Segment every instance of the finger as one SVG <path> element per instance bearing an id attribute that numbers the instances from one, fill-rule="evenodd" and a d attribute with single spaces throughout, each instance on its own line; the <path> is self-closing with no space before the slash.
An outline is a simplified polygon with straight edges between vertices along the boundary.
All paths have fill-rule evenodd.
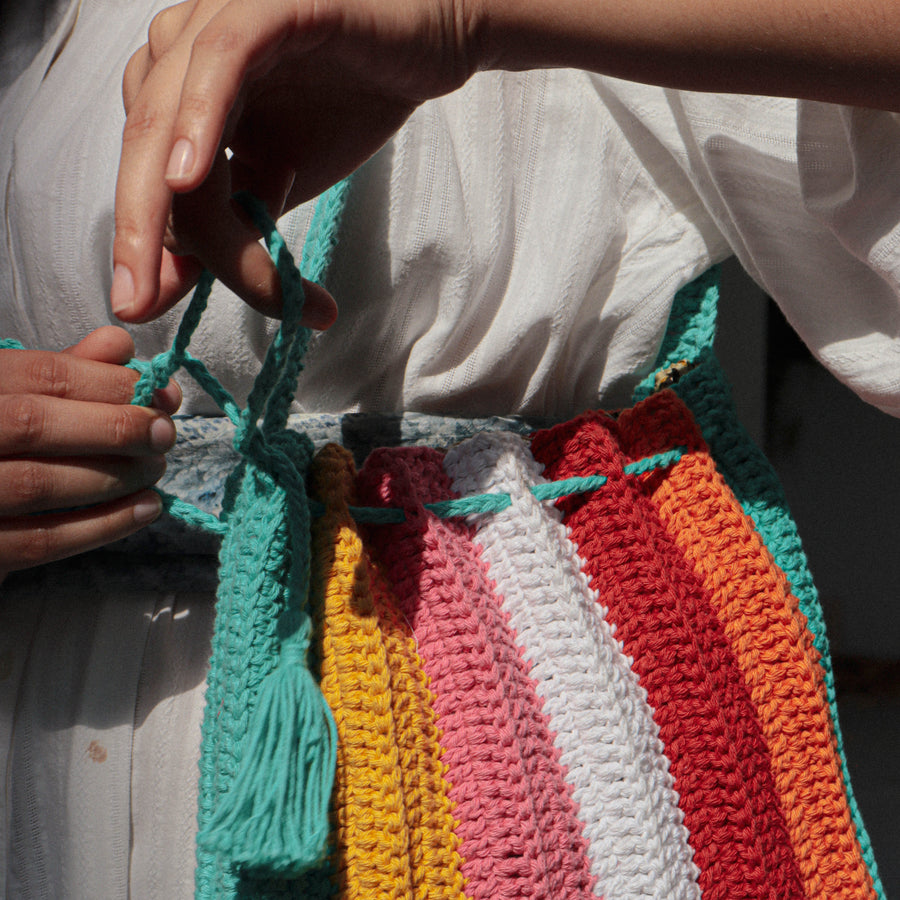
<path id="1" fill-rule="evenodd" d="M 125 85 L 127 115 L 122 137 L 122 148 L 116 188 L 115 217 L 115 235 L 113 247 L 114 272 L 110 299 L 114 314 L 126 321 L 140 321 L 158 295 L 162 241 L 172 195 L 163 178 L 171 144 L 171 128 L 177 109 L 184 73 L 188 64 L 192 37 L 205 20 L 200 19 L 193 28 L 189 20 L 173 46 L 145 71 L 141 66 L 151 61 L 149 47 L 145 59 L 137 59 Z"/>
<path id="2" fill-rule="evenodd" d="M 69 355 L 117 365 L 123 365 L 133 358 L 135 351 L 133 340 L 128 332 L 118 326 L 102 326 L 91 332 L 83 339 L 63 352 Z"/>
<path id="3" fill-rule="evenodd" d="M 129 404 L 133 396 L 137 373 L 120 365 L 78 356 L 84 351 L 80 343 L 70 352 L 60 353 L 26 350 L 0 350 L 0 395 L 21 394 L 45 395 L 66 400 L 90 401 L 112 404 Z"/>
<path id="4" fill-rule="evenodd" d="M 128 113 L 122 139 L 122 149 L 116 189 L 115 232 L 113 247 L 114 270 L 110 298 L 113 313 L 124 321 L 139 321 L 156 299 L 159 288 L 159 274 L 163 236 L 172 194 L 158 174 L 165 165 L 170 127 L 164 110 L 152 107 L 152 92 L 165 73 L 154 76 L 161 68 L 157 68 L 149 73 Z M 169 78 L 174 82 L 177 76 L 173 73 Z"/>
<path id="5" fill-rule="evenodd" d="M 176 41 L 183 33 L 196 9 L 196 0 L 185 0 L 185 1 L 166 8 L 157 14 L 151 22 L 148 31 L 148 41 L 147 45 L 150 60 L 154 63 L 171 50 Z"/>
<path id="6" fill-rule="evenodd" d="M 158 518 L 162 509 L 161 499 L 154 491 L 143 491 L 110 503 L 71 512 L 0 519 L 0 573 L 24 569 L 89 551 L 128 536 Z"/>
<path id="7" fill-rule="evenodd" d="M 54 397 L 29 394 L 0 394 L 0 456 L 88 456 L 92 455 L 143 456 L 164 453 L 172 447 L 177 437 L 171 418 L 155 410 L 137 406 L 90 402 L 74 403 Z"/>
<path id="8" fill-rule="evenodd" d="M 322 331 L 326 330 L 332 326 L 338 317 L 338 306 L 332 295 L 320 285 L 303 279 L 305 301 L 301 318 L 301 324 L 312 329 Z"/>
<path id="9" fill-rule="evenodd" d="M 171 379 L 166 387 L 154 391 L 151 408 L 158 410 L 168 416 L 174 415 L 180 407 L 183 400 L 183 392 L 178 382 Z"/>
<path id="10" fill-rule="evenodd" d="M 127 64 L 123 75 L 122 92 L 123 105 L 127 115 L 130 110 L 138 94 L 152 67 L 152 62 L 149 45 L 144 44 L 132 55 Z"/>
<path id="11" fill-rule="evenodd" d="M 268 316 L 281 317 L 280 285 L 271 266 L 271 261 L 267 253 L 254 250 L 249 269 L 244 269 L 233 257 L 223 258 L 220 272 L 215 272 L 216 263 L 209 267 L 242 299 L 254 308 Z M 175 306 L 195 285 L 203 268 L 194 256 L 178 255 L 163 249 L 158 299 L 139 321 L 149 320 L 157 317 Z M 305 299 L 301 323 L 309 328 L 324 331 L 334 323 L 338 314 L 338 307 L 332 295 L 320 285 L 303 279 Z M 182 396 L 177 384 L 169 382 L 175 394 L 166 404 L 153 404 L 171 415 L 179 408 Z M 253 232 L 242 237 L 249 243 L 254 237 L 258 240 L 258 233 Z M 222 223 L 217 223 L 217 229 L 222 227 Z"/>
<path id="12" fill-rule="evenodd" d="M 281 316 L 281 303 L 280 284 L 269 268 L 272 262 L 264 250 L 261 255 L 252 250 L 254 255 L 246 269 L 233 258 L 224 259 L 223 271 L 215 272 L 216 264 L 210 264 L 210 269 L 245 302 L 265 315 L 277 318 Z M 199 274 L 190 278 L 181 278 L 181 268 L 177 261 L 194 258 L 176 256 L 164 250 L 159 299 L 145 318 L 150 319 L 157 317 L 178 303 L 195 284 Z M 320 285 L 303 279 L 305 300 L 301 322 L 304 326 L 321 331 L 327 330 L 337 320 L 338 306 L 332 295 Z M 181 400 L 174 408 L 158 407 L 170 414 L 175 413 Z"/>
<path id="13" fill-rule="evenodd" d="M 124 329 L 114 326 L 102 326 L 89 334 L 77 344 L 63 351 L 63 354 L 122 366 L 133 358 L 135 351 L 132 338 Z M 154 392 L 153 407 L 169 415 L 174 414 L 180 407 L 184 396 L 177 382 L 170 380 L 167 386 Z M 129 403 L 133 395 L 133 386 L 139 375 L 131 369 L 125 371 L 124 379 L 131 382 L 131 393 L 126 398 L 120 395 L 114 398 L 106 398 L 109 403 Z M 19 392 L 43 393 L 47 392 L 31 390 L 23 384 L 19 388 Z M 70 399 L 84 399 L 103 400 L 98 396 L 87 396 L 83 397 L 70 397 Z"/>
<path id="14" fill-rule="evenodd" d="M 239 165 L 231 166 L 221 153 L 208 178 L 196 191 L 176 197 L 173 204 L 173 223 L 174 237 L 179 247 L 204 263 L 213 274 L 253 308 L 269 316 L 279 316 L 281 312 L 281 291 L 278 275 L 268 253 L 259 242 L 260 235 L 241 206 L 232 200 L 232 173 L 237 173 L 239 189 L 250 187 L 266 204 L 271 215 L 277 215 L 293 180 L 292 173 L 259 177 L 252 181 L 249 170 Z M 323 288 L 306 282 L 309 286 L 304 307 L 304 324 L 319 329 L 329 328 L 336 316 L 336 303 Z M 161 288 L 158 304 L 151 312 L 156 316 L 180 298 L 176 295 L 166 296 Z"/>
<path id="15" fill-rule="evenodd" d="M 170 309 L 195 287 L 204 267 L 195 257 L 172 251 L 164 245 L 160 265 L 158 294 L 154 302 L 141 315 L 133 317 L 133 321 L 137 324 L 154 319 Z"/>
<path id="16" fill-rule="evenodd" d="M 194 40 L 189 65 L 185 75 L 177 117 L 172 130 L 171 151 L 166 169 L 166 179 L 171 189 L 179 193 L 195 190 L 209 174 L 218 152 L 229 116 L 237 102 L 246 77 L 253 69 L 264 66 L 284 41 L 291 37 L 294 52 L 309 50 L 322 42 L 338 23 L 327 15 L 329 4 L 299 3 L 294 0 L 264 0 L 265 12 L 258 11 L 260 0 L 232 0 L 209 21 Z"/>
<path id="17" fill-rule="evenodd" d="M 144 81 L 152 68 L 172 47 L 187 25 L 196 5 L 195 0 L 186 1 L 164 9 L 153 18 L 148 29 L 148 41 L 133 54 L 127 65 L 124 73 L 122 91 L 125 110 L 129 111 Z"/>
<path id="18" fill-rule="evenodd" d="M 150 487 L 158 481 L 165 472 L 166 462 L 164 455 L 154 455 L 137 459 L 121 458 L 69 458 L 49 459 L 37 458 L 0 460 L 0 509 L 5 517 L 37 513 L 108 502 Z"/>
<path id="19" fill-rule="evenodd" d="M 124 321 L 138 322 L 150 318 L 159 293 L 163 238 L 172 195 L 164 176 L 172 145 L 171 128 L 179 106 L 184 76 L 189 62 L 193 40 L 219 6 L 218 2 L 184 4 L 158 23 L 153 42 L 169 48 L 158 57 L 149 51 L 152 64 L 127 110 L 116 189 L 113 255 L 114 271 L 110 298 L 113 312 Z M 177 18 L 187 13 L 183 22 Z"/>

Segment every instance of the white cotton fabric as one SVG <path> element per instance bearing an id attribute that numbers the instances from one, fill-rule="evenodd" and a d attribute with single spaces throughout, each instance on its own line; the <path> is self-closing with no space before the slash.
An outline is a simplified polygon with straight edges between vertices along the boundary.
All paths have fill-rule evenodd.
<path id="1" fill-rule="evenodd" d="M 215 558 L 138 560 L 125 554 L 106 553 L 35 570 L 33 577 L 13 576 L 0 589 L 0 764 L 5 775 L 0 802 L 0 897 L 21 900 L 188 900 L 193 897 L 200 723 L 213 622 Z"/>
<path id="2" fill-rule="evenodd" d="M 360 175 L 329 284 L 342 306 L 339 324 L 316 341 L 300 388 L 299 406 L 310 411 L 424 411 L 464 415 L 523 412 L 568 415 L 591 405 L 621 405 L 655 358 L 673 293 L 713 262 L 735 253 L 824 363 L 868 401 L 900 415 L 900 255 L 895 251 L 900 235 L 900 123 L 895 115 L 787 100 L 677 92 L 567 70 L 478 74 L 462 90 L 423 107 Z M 113 318 L 108 310 L 114 186 L 123 116 L 120 98 L 121 73 L 162 1 L 84 0 L 70 4 L 58 27 L 17 79 L 0 92 L 0 158 L 5 234 L 0 250 L 0 334 L 44 347 L 61 347 Z M 245 394 L 266 346 L 270 326 L 220 289 L 195 341 L 197 351 L 236 393 Z M 158 323 L 133 329 L 143 355 L 162 349 L 172 336 L 179 309 Z M 301 208 L 283 223 L 296 249 L 301 245 L 310 210 Z M 186 411 L 216 412 L 193 390 Z M 65 4 L 47 1 L 46 23 L 56 22 Z"/>
<path id="3" fill-rule="evenodd" d="M 540 503 L 530 489 L 545 481 L 523 438 L 510 434 L 479 434 L 449 450 L 443 463 L 459 496 L 507 492 L 513 502 L 505 511 L 470 517 L 481 552 L 516 637 L 525 654 L 566 772 L 584 829 L 596 896 L 625 900 L 700 900 L 698 875 L 664 748 L 646 694 L 606 616 L 607 612 L 585 576 L 582 563 L 555 506 Z"/>

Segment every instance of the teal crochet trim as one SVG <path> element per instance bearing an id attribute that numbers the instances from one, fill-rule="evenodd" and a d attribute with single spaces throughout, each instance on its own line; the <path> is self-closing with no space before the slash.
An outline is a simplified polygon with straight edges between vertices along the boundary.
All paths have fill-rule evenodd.
<path id="1" fill-rule="evenodd" d="M 17 340 L 9 338 L 0 339 L 0 350 L 14 349 L 19 350 L 25 349 L 23 344 Z"/>
<path id="2" fill-rule="evenodd" d="M 848 801 L 863 856 L 879 897 L 885 898 L 870 840 L 854 795 L 845 755 L 837 708 L 833 670 L 823 613 L 798 532 L 776 472 L 741 424 L 735 411 L 728 382 L 714 351 L 716 316 L 719 299 L 719 270 L 715 268 L 685 287 L 676 295 L 664 340 L 654 367 L 654 372 L 664 371 L 683 360 L 695 365 L 682 374 L 672 386 L 692 411 L 719 469 L 788 580 L 806 618 L 820 656 Z M 650 375 L 635 389 L 634 402 L 647 398 L 655 388 L 655 375 Z"/>

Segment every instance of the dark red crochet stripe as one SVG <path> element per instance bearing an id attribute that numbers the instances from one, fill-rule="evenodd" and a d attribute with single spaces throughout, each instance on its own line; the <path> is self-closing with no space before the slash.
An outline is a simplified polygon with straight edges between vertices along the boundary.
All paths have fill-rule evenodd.
<path id="1" fill-rule="evenodd" d="M 722 627 L 700 583 L 660 523 L 651 502 L 622 470 L 624 459 L 617 444 L 615 421 L 601 413 L 593 413 L 535 435 L 531 447 L 549 480 L 602 473 L 610 479 L 603 488 L 590 494 L 564 499 L 560 504 L 589 576 L 645 689 L 661 734 L 685 818 L 705 900 L 801 897 L 796 872 L 770 852 L 769 820 L 757 818 L 761 803 L 775 802 L 767 750 L 749 696 Z"/>
<path id="2" fill-rule="evenodd" d="M 673 391 L 665 391 L 654 395 L 622 415 L 617 423 L 621 448 L 628 459 L 635 460 L 679 446 L 692 450 L 706 451 L 707 447 L 690 411 Z M 770 765 L 763 771 L 744 770 L 747 781 L 752 786 L 751 799 L 755 804 L 754 813 L 761 824 L 760 831 L 767 857 L 777 862 L 778 869 L 792 873 L 791 890 L 798 896 L 803 896 L 803 882 Z M 650 480 L 644 483 L 644 491 L 648 498 L 654 488 Z M 661 471 L 648 477 L 653 480 L 665 478 L 665 472 Z"/>
<path id="3" fill-rule="evenodd" d="M 425 447 L 373 452 L 358 479 L 360 503 L 371 506 L 401 506 L 408 516 L 404 524 L 371 527 L 365 541 L 382 563 L 415 634 L 420 656 L 434 692 L 450 791 L 461 840 L 462 874 L 468 879 L 467 893 L 477 900 L 508 898 L 593 898 L 587 846 L 542 705 L 486 569 L 463 521 L 442 521 L 424 509 L 423 503 L 453 498 L 441 454 Z"/>

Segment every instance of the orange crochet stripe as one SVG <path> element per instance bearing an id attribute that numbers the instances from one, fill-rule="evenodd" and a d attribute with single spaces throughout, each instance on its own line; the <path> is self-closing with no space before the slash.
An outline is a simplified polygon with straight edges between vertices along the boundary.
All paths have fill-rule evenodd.
<path id="1" fill-rule="evenodd" d="M 336 834 L 332 864 L 334 880 L 342 898 L 437 898 L 441 900 L 465 900 L 451 806 L 440 760 L 440 748 L 431 697 L 414 644 L 383 577 L 371 565 L 349 512 L 355 475 L 350 453 L 332 444 L 319 452 L 310 474 L 315 497 L 327 507 L 325 515 L 313 523 L 313 575 L 320 581 L 322 602 L 320 620 L 322 689 L 333 711 L 339 734 L 337 778 L 335 786 Z"/>
<path id="2" fill-rule="evenodd" d="M 652 476 L 647 482 L 663 523 L 707 587 L 744 675 L 769 745 L 775 782 L 786 820 L 808 900 L 854 900 L 876 896 L 868 870 L 864 864 L 846 800 L 828 705 L 825 699 L 822 674 L 803 620 L 784 576 L 777 567 L 706 451 L 688 410 L 668 391 L 623 414 L 619 421 L 625 451 L 634 458 L 658 451 L 670 440 L 693 450 L 665 475 Z"/>
<path id="3" fill-rule="evenodd" d="M 668 441 L 675 441 L 677 446 L 683 446 L 692 451 L 708 453 L 708 449 L 690 411 L 683 402 L 679 400 L 673 391 L 664 391 L 647 400 L 647 413 L 642 412 L 640 407 L 626 411 L 621 419 L 624 429 L 623 440 L 628 440 L 628 432 L 642 428 L 643 416 L 654 410 L 654 424 L 658 424 L 660 431 L 651 435 L 642 435 L 642 446 L 668 446 Z M 791 592 L 790 585 L 772 558 L 768 549 L 757 537 L 764 557 L 784 584 L 785 600 L 795 621 L 800 645 L 806 655 L 823 704 L 829 705 L 824 673 L 820 663 L 820 655 L 814 644 L 814 637 L 808 626 L 807 619 L 800 609 L 799 599 Z M 751 519 L 745 516 L 745 527 L 755 532 L 755 528 Z"/>

